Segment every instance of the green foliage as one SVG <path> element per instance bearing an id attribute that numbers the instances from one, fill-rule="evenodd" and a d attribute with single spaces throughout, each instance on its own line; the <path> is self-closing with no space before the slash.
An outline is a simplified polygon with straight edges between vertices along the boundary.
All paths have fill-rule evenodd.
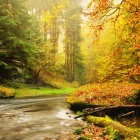
<path id="1" fill-rule="evenodd" d="M 92 123 L 88 123 L 87 125 L 80 129 L 75 130 L 78 132 L 74 135 L 76 135 L 77 139 L 89 139 L 87 140 L 92 139 L 94 138 L 95 139 L 102 139 L 104 136 L 107 140 L 108 138 L 107 134 L 105 137 L 103 134 L 104 130 L 105 129 L 97 126 L 96 126 Z"/>
<path id="2" fill-rule="evenodd" d="M 16 76 L 19 74 L 16 73 L 16 69 L 12 67 L 12 66 L 7 64 L 7 63 L 4 62 L 0 62 L 0 75 L 1 79 L 0 77 L 1 80 L 2 78 L 1 83 L 5 77 L 5 79 L 10 79 L 12 77 L 16 75 Z M 12 74 L 11 72 L 12 70 Z"/>
<path id="3" fill-rule="evenodd" d="M 5 80 L 4 83 L 6 86 L 16 89 L 27 87 L 27 85 L 23 83 L 23 80 L 22 82 L 23 79 L 18 79 L 15 81 Z"/>
<path id="4" fill-rule="evenodd" d="M 81 136 L 81 137 L 77 139 L 79 140 L 89 140 L 89 138 L 85 136 Z"/>
<path id="5" fill-rule="evenodd" d="M 124 139 L 124 137 L 127 138 L 135 137 L 139 139 L 140 137 L 140 133 L 134 129 L 129 127 L 127 127 L 118 122 L 115 121 L 110 118 L 111 117 L 105 116 L 105 118 L 103 117 L 87 116 L 88 123 L 89 122 L 99 126 L 108 127 L 105 132 L 110 136 L 108 137 L 110 137 L 117 140 L 120 138 Z"/>
<path id="6" fill-rule="evenodd" d="M 80 129 L 75 130 L 74 134 L 78 135 L 81 134 L 81 133 L 83 129 L 82 128 Z"/>
<path id="7" fill-rule="evenodd" d="M 1 40 L 0 49 L 0 64 L 1 62 L 0 76 L 2 79 L 9 78 L 13 77 L 19 74 L 19 69 L 23 69 L 23 68 L 27 63 L 30 53 L 31 41 L 29 41 L 29 37 L 28 33 L 30 29 L 30 16 L 26 13 L 28 12 L 25 6 L 25 1 L 22 0 L 18 1 L 19 0 L 5 1 L 1 0 L 0 3 L 1 7 L 0 8 L 0 16 L 1 14 L 0 23 L 0 28 L 1 26 L 0 33 L 0 42 Z M 4 72 L 2 71 L 6 70 L 9 76 L 5 76 Z M 8 71 L 7 67 L 10 67 L 12 72 Z"/>
<path id="8" fill-rule="evenodd" d="M 104 135 L 108 135 L 110 139 L 115 140 L 123 140 L 125 137 L 121 135 L 119 131 L 114 129 L 110 126 L 108 126 L 105 128 Z"/>
<path id="9" fill-rule="evenodd" d="M 26 85 L 26 87 L 18 89 L 15 89 L 16 92 L 15 97 L 16 98 L 28 97 L 33 96 L 41 96 L 54 95 L 67 94 L 72 92 L 76 89 L 72 88 L 64 88 L 60 89 L 52 88 L 41 87 L 37 87 L 33 88 L 31 85 L 31 87 Z"/>
<path id="10" fill-rule="evenodd" d="M 79 82 L 77 83 L 83 84 L 85 80 L 81 77 L 85 76 L 83 63 L 81 63 L 82 59 L 80 48 L 80 44 L 81 39 L 80 34 L 80 15 L 78 13 L 81 8 L 78 1 L 69 1 L 65 2 L 61 0 L 43 0 L 34 2 L 33 0 L 7 0 L 9 1 L 0 0 L 0 16 L 1 14 L 0 23 L 0 79 L 23 79 L 27 83 L 31 83 L 35 84 L 46 83 L 52 85 L 56 87 L 61 87 L 63 86 L 53 79 L 47 78 L 48 73 L 61 74 L 61 79 L 63 79 L 66 73 L 66 69 L 64 67 L 64 61 L 60 62 L 63 58 L 64 54 L 60 59 L 60 54 L 58 54 L 58 40 L 60 36 L 60 29 L 66 30 L 65 26 L 67 23 L 67 27 L 71 33 L 68 37 L 74 36 L 71 39 L 72 50 L 72 54 L 73 58 L 70 58 L 74 68 L 70 71 L 73 73 L 73 80 Z M 70 40 L 67 37 L 66 40 Z M 74 6 L 69 6 L 72 4 Z M 64 22 L 64 24 L 60 24 Z"/>
<path id="11" fill-rule="evenodd" d="M 72 0 L 72 1 L 70 0 L 69 3 L 66 8 L 67 8 L 65 14 L 65 27 L 64 25 L 65 31 L 65 53 L 66 59 L 65 63 L 66 75 L 66 79 L 71 82 L 75 81 L 79 82 L 80 85 L 83 85 L 85 82 L 85 67 L 83 61 L 83 56 L 81 52 L 81 48 L 80 44 L 82 40 L 81 33 L 81 16 L 79 12 L 82 8 L 79 3 L 79 1 Z"/>
<path id="12" fill-rule="evenodd" d="M 86 70 L 84 62 L 82 61 L 84 61 L 83 56 L 80 51 L 80 47 L 76 46 L 75 45 L 74 56 L 75 70 L 74 69 L 75 75 L 75 79 L 78 83 L 79 82 L 80 85 L 84 85 L 86 80 L 86 71 L 85 68 Z"/>

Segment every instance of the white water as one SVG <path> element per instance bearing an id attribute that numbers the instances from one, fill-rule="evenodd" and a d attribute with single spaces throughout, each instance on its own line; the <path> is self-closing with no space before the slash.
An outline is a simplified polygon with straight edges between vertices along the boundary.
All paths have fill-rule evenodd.
<path id="1" fill-rule="evenodd" d="M 65 99 L 64 95 L 63 97 L 44 97 L 40 98 L 24 99 L 12 99 L 0 100 L 0 140 L 44 140 L 48 138 L 50 139 L 53 138 L 67 138 L 76 130 L 74 129 L 80 128 L 83 124 L 84 123 L 81 119 L 77 120 L 74 119 L 75 115 L 73 112 L 68 109 Z"/>

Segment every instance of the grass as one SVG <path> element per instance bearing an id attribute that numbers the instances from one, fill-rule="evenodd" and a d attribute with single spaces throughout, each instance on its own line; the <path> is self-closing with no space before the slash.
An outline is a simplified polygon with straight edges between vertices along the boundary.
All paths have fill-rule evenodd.
<path id="1" fill-rule="evenodd" d="M 33 96 L 39 96 L 54 95 L 67 94 L 72 92 L 76 90 L 76 88 L 64 88 L 60 89 L 50 88 L 41 87 L 37 88 L 21 88 L 14 90 L 16 91 L 15 98 L 19 98 Z"/>

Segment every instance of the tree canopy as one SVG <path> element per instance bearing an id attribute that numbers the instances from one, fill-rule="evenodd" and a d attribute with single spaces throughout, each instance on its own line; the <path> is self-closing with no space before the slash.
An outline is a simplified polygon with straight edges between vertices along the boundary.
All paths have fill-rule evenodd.
<path id="1" fill-rule="evenodd" d="M 96 46 L 98 43 L 99 48 L 96 49 L 96 57 L 97 61 L 95 62 L 96 64 L 96 71 L 97 77 L 98 75 L 97 81 L 102 81 L 114 80 L 116 79 L 120 81 L 124 81 L 125 80 L 130 81 L 139 82 L 139 50 L 139 39 L 140 41 L 139 34 L 139 26 L 140 22 L 139 16 L 138 16 L 140 12 L 139 5 L 139 1 L 137 0 L 133 1 L 129 0 L 121 0 L 118 2 L 114 0 L 99 0 L 101 1 L 92 0 L 88 6 L 86 12 L 85 10 L 84 15 L 90 19 L 89 25 L 93 30 L 94 35 L 93 46 Z M 100 48 L 103 48 L 108 53 L 104 54 L 101 52 L 104 51 Z M 105 41 L 106 37 L 108 39 Z"/>

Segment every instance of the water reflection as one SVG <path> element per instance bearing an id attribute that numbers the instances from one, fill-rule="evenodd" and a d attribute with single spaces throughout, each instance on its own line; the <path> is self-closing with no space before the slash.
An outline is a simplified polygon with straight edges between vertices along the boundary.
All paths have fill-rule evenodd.
<path id="1" fill-rule="evenodd" d="M 140 128 L 140 116 L 132 117 L 134 116 L 131 116 L 127 117 L 122 118 L 124 117 L 121 118 L 118 118 L 118 121 L 125 125 L 129 127 L 136 127 Z"/>

